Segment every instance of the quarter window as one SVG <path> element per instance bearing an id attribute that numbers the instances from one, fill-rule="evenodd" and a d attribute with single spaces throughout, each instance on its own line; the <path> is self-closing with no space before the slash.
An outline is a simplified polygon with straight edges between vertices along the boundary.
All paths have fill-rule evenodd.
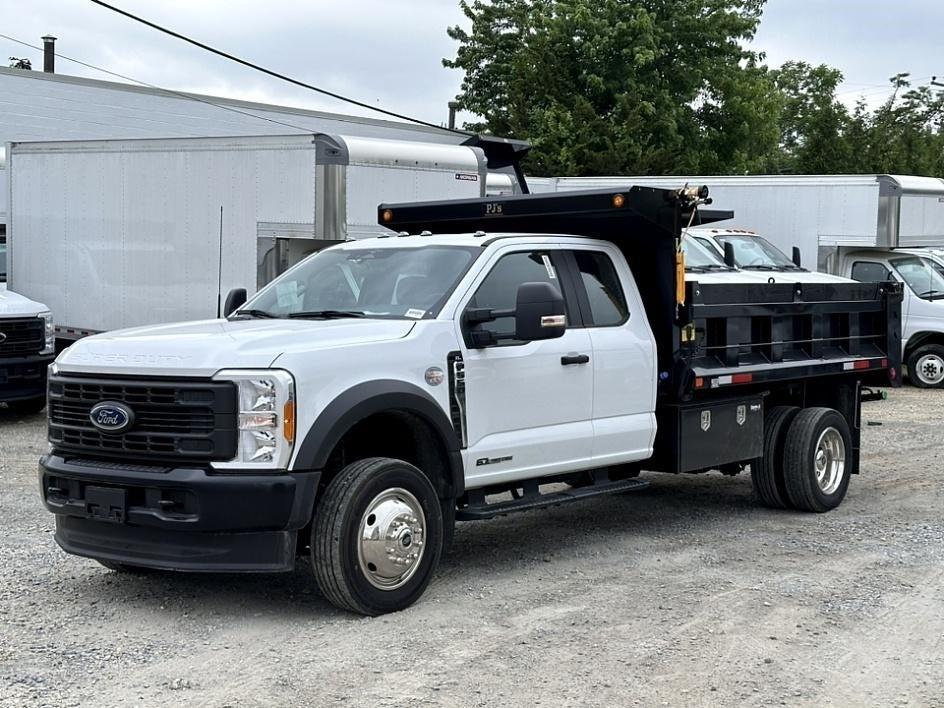
<path id="1" fill-rule="evenodd" d="M 612 326 L 622 324 L 628 316 L 628 309 L 622 287 L 616 270 L 609 256 L 602 252 L 581 250 L 574 253 L 579 274 L 589 302 L 591 326 Z"/>
<path id="2" fill-rule="evenodd" d="M 852 272 L 852 279 L 862 282 L 882 282 L 887 281 L 889 275 L 888 271 L 882 264 L 875 262 L 867 262 L 861 261 L 853 263 Z"/>

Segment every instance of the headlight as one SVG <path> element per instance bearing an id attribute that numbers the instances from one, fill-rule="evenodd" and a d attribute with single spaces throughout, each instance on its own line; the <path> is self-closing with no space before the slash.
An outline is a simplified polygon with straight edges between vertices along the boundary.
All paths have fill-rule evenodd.
<path id="1" fill-rule="evenodd" d="M 55 331 L 52 314 L 50 312 L 46 312 L 39 315 L 39 317 L 43 319 L 44 323 L 45 340 L 43 350 L 39 353 L 42 355 L 47 355 L 55 353 Z"/>
<path id="2" fill-rule="evenodd" d="M 236 458 L 228 462 L 214 462 L 213 467 L 220 470 L 287 469 L 295 442 L 295 402 L 294 379 L 288 372 L 281 370 L 222 370 L 213 379 L 219 381 L 231 381 L 238 386 L 238 449 Z"/>

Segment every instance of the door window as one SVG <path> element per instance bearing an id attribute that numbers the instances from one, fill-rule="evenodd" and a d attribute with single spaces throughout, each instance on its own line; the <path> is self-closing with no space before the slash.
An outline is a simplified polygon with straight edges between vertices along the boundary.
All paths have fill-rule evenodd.
<path id="1" fill-rule="evenodd" d="M 481 284 L 469 303 L 467 308 L 481 308 L 505 310 L 512 310 L 516 307 L 517 291 L 520 285 L 531 282 L 548 282 L 563 294 L 555 259 L 550 251 L 514 252 L 504 256 L 497 262 Z M 501 317 L 482 326 L 498 335 L 510 335 L 515 333 L 515 317 Z M 500 341 L 499 345 L 515 345 L 525 343 L 520 340 L 509 339 Z"/>
<path id="2" fill-rule="evenodd" d="M 615 326 L 624 323 L 629 315 L 624 293 L 618 275 L 611 259 L 607 254 L 597 251 L 577 250 L 574 254 L 582 284 L 589 302 L 589 326 Z"/>
<path id="3" fill-rule="evenodd" d="M 853 264 L 851 275 L 852 279 L 862 282 L 883 282 L 889 280 L 889 273 L 885 266 L 876 262 L 858 261 Z"/>

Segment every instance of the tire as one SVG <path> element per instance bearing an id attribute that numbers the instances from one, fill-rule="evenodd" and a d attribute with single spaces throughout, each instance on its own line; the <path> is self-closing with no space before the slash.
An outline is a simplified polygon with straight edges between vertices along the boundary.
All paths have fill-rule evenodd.
<path id="1" fill-rule="evenodd" d="M 805 408 L 796 415 L 787 432 L 784 447 L 783 469 L 787 495 L 791 505 L 798 510 L 823 513 L 839 506 L 847 492 L 852 466 L 852 443 L 848 425 L 844 417 L 832 408 Z"/>
<path id="2" fill-rule="evenodd" d="M 311 539 L 312 564 L 316 580 L 324 596 L 338 608 L 371 616 L 402 610 L 414 603 L 423 594 L 437 567 L 443 547 L 443 523 L 441 503 L 431 482 L 419 469 L 403 461 L 387 458 L 370 458 L 347 465 L 329 484 L 316 510 Z M 385 537 L 396 546 L 361 541 L 361 537 L 372 528 L 377 537 Z M 396 553 L 388 553 L 390 548 L 396 548 Z"/>
<path id="3" fill-rule="evenodd" d="M 37 398 L 8 402 L 7 405 L 10 411 L 18 415 L 35 415 L 42 411 L 46 405 L 46 398 L 43 396 Z"/>
<path id="4" fill-rule="evenodd" d="M 98 563 L 108 569 L 118 573 L 127 574 L 134 574 L 138 575 L 145 574 L 152 572 L 152 569 L 133 565 L 125 564 L 103 559 L 95 559 Z"/>
<path id="5" fill-rule="evenodd" d="M 944 346 L 936 344 L 929 344 L 917 348 L 908 357 L 907 363 L 909 380 L 915 386 L 921 388 L 944 388 Z"/>
<path id="6" fill-rule="evenodd" d="M 763 455 L 753 462 L 751 476 L 753 488 L 758 499 L 764 506 L 780 509 L 788 508 L 790 504 L 786 489 L 783 467 L 783 455 L 786 433 L 800 409 L 793 406 L 776 406 L 766 412 L 764 422 Z"/>

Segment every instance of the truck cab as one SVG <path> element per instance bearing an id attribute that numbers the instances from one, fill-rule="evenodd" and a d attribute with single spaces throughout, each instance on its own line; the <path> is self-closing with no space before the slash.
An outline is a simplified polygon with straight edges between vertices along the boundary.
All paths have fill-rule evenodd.
<path id="1" fill-rule="evenodd" d="M 799 264 L 798 250 L 795 260 L 790 258 L 762 236 L 750 229 L 702 227 L 687 229 L 688 236 L 711 248 L 724 257 L 726 246 L 733 250 L 734 263 L 742 271 L 762 276 L 770 282 L 802 282 L 813 283 L 846 282 L 847 279 L 835 275 L 810 271 Z"/>
<path id="2" fill-rule="evenodd" d="M 469 521 L 648 488 L 639 471 L 750 473 L 759 499 L 768 506 L 824 513 L 840 505 L 859 466 L 861 386 L 898 383 L 900 293 L 896 283 L 791 284 L 693 281 L 680 268 L 681 229 L 708 193 L 632 187 L 622 191 L 518 196 L 379 206 L 378 222 L 395 232 L 327 248 L 289 270 L 224 318 L 127 330 L 84 338 L 59 355 L 49 380 L 49 453 L 39 462 L 41 500 L 56 517 L 55 540 L 65 551 L 97 560 L 115 571 L 151 569 L 208 572 L 289 571 L 299 556 L 309 556 L 316 581 L 328 601 L 367 616 L 403 609 L 423 595 L 457 521 Z"/>
<path id="3" fill-rule="evenodd" d="M 6 288 L 7 262 L 6 236 L 0 236 L 0 403 L 5 403 L 8 410 L 18 414 L 31 414 L 39 412 L 45 405 L 47 367 L 54 360 L 55 347 L 52 315 L 45 306 L 11 291 Z"/>
<path id="4" fill-rule="evenodd" d="M 944 258 L 940 250 L 920 248 L 884 249 L 869 248 L 865 249 L 840 249 L 840 256 L 835 262 L 836 272 L 862 282 L 873 282 L 891 279 L 903 283 L 902 328 L 903 361 L 906 365 L 909 378 L 913 385 L 924 388 L 944 388 Z"/>

